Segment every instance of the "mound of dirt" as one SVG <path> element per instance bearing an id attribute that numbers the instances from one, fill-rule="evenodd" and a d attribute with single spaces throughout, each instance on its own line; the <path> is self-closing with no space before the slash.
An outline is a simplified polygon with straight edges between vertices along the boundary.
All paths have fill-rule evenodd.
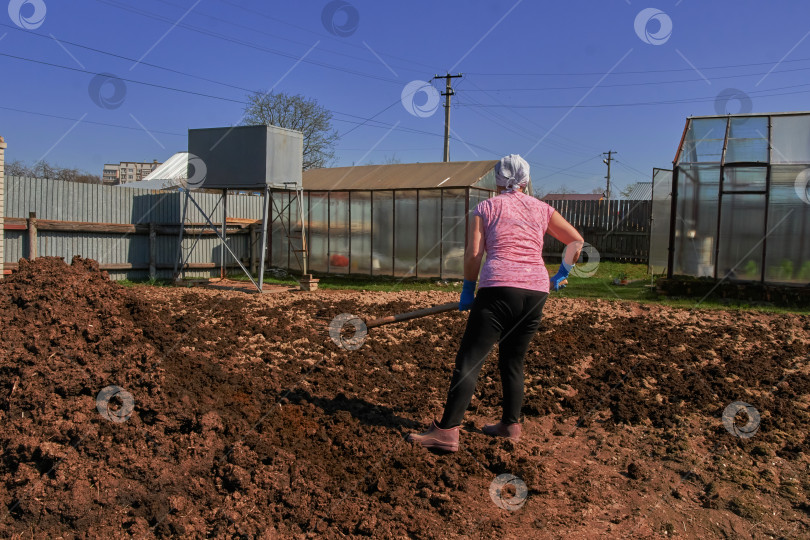
<path id="1" fill-rule="evenodd" d="M 134 323 L 132 311 L 139 302 L 124 289 L 112 283 L 95 261 L 75 257 L 69 266 L 61 258 L 43 257 L 33 261 L 21 260 L 19 270 L 0 284 L 0 316 L 4 322 L 0 345 L 4 353 L 0 358 L 0 442 L 3 452 L 0 482 L 6 488 L 0 491 L 0 505 L 6 516 L 0 526 L 0 532 L 8 525 L 8 517 L 38 523 L 43 530 L 68 528 L 88 529 L 96 519 L 86 511 L 99 494 L 92 488 L 109 457 L 105 449 L 112 433 L 108 426 L 127 420 L 133 409 L 125 395 L 112 388 L 101 394 L 106 387 L 119 386 L 144 397 L 163 383 L 156 352 Z M 54 496 L 58 492 L 69 493 L 69 497 Z"/>
<path id="2" fill-rule="evenodd" d="M 810 414 L 810 317 L 702 312 L 632 304 L 550 298 L 542 326 L 527 352 L 523 437 L 519 445 L 485 436 L 478 428 L 499 415 L 500 385 L 494 357 L 485 364 L 464 427 L 460 452 L 438 456 L 406 442 L 403 437 L 440 412 L 467 314 L 454 312 L 370 330 L 361 348 L 346 351 L 330 339 L 326 325 L 343 312 L 369 318 L 452 301 L 458 294 L 435 291 L 398 293 L 338 291 L 261 295 L 212 290 L 145 287 L 127 288 L 112 284 L 93 261 L 45 259 L 21 263 L 19 272 L 0 284 L 0 351 L 0 537 L 24 536 L 151 537 L 317 537 L 360 536 L 405 537 L 650 537 L 677 532 L 698 537 L 802 536 L 810 533 L 810 450 L 806 427 Z M 761 430 L 751 438 L 734 437 L 719 420 L 725 406 L 740 401 L 748 402 L 761 413 Z M 501 474 L 525 484 L 527 498 L 510 508 L 517 486 L 496 490 Z"/>

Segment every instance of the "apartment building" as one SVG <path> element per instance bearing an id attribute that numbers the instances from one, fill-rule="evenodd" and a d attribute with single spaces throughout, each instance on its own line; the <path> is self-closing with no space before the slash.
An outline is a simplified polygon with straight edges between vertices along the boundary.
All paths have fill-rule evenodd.
<path id="1" fill-rule="evenodd" d="M 150 163 L 142 162 L 121 162 L 118 164 L 105 164 L 103 171 L 102 180 L 104 184 L 123 184 L 142 180 L 158 167 L 162 164 L 156 160 Z"/>

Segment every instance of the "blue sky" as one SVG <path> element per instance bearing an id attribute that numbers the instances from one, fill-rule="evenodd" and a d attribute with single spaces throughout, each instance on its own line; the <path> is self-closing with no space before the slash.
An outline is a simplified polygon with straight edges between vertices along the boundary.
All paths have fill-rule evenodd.
<path id="1" fill-rule="evenodd" d="M 584 193 L 605 183 L 601 152 L 618 151 L 613 178 L 618 186 L 648 180 L 653 167 L 670 168 L 687 116 L 744 111 L 765 112 L 809 109 L 810 25 L 800 2 L 664 0 L 518 1 L 492 0 L 384 2 L 367 0 L 278 2 L 251 0 L 86 0 L 10 0 L 8 14 L 0 10 L 0 133 L 8 142 L 7 159 L 33 163 L 39 159 L 100 174 L 104 162 L 164 160 L 187 147 L 187 128 L 227 126 L 239 123 L 248 91 L 271 89 L 308 96 L 334 112 L 334 126 L 340 134 L 335 165 L 365 164 L 394 157 L 403 162 L 442 161 L 444 110 L 431 107 L 429 92 L 418 92 L 403 102 L 402 90 L 413 81 L 429 81 L 435 74 L 464 73 L 454 81 L 452 160 L 496 159 L 507 153 L 520 153 L 530 160 L 534 182 L 545 192 L 562 186 Z M 99 80 L 98 73 L 112 74 L 124 81 Z"/>

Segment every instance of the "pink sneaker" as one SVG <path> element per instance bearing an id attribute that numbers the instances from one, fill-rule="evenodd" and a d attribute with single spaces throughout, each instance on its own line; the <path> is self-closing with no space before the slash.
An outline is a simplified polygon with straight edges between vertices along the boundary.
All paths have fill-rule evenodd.
<path id="1" fill-rule="evenodd" d="M 500 422 L 496 424 L 485 425 L 482 429 L 484 433 L 491 436 L 508 438 L 514 442 L 518 442 L 521 435 L 521 427 L 519 423 L 507 424 Z"/>
<path id="2" fill-rule="evenodd" d="M 407 440 L 411 442 L 415 442 L 428 449 L 435 449 L 450 452 L 454 452 L 458 451 L 459 432 L 459 425 L 453 428 L 445 429 L 440 428 L 435 418 L 426 432 L 417 434 L 413 433 L 408 435 Z"/>

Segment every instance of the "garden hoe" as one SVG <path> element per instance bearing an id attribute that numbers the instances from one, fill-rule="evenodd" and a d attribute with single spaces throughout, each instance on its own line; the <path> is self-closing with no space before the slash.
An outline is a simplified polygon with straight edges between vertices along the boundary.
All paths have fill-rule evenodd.
<path id="1" fill-rule="evenodd" d="M 344 313 L 334 318 L 329 325 L 329 335 L 336 345 L 347 350 L 357 350 L 364 344 L 367 333 L 367 329 L 394 323 L 423 317 L 431 315 L 456 310 L 460 307 L 458 302 L 451 302 L 431 307 L 387 316 L 366 321 L 354 315 Z M 348 323 L 354 327 L 354 335 L 348 338 L 344 331 L 344 326 Z"/>

